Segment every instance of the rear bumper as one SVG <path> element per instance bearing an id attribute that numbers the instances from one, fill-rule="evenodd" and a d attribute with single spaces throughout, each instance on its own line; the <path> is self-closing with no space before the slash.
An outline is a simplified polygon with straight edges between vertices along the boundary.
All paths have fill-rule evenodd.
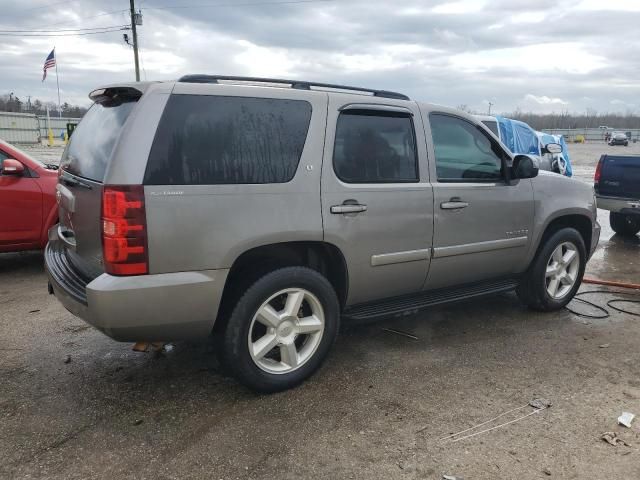
<path id="1" fill-rule="evenodd" d="M 624 199 L 614 197 L 596 196 L 597 207 L 601 209 L 628 214 L 636 214 L 640 215 L 640 200 Z"/>
<path id="2" fill-rule="evenodd" d="M 56 297 L 66 309 L 117 341 L 162 341 L 206 338 L 211 333 L 218 309 L 228 270 L 215 270 L 122 277 L 103 274 L 90 281 L 79 276 L 67 260 L 60 242 L 52 241 L 45 248 L 45 265 L 50 284 Z"/>

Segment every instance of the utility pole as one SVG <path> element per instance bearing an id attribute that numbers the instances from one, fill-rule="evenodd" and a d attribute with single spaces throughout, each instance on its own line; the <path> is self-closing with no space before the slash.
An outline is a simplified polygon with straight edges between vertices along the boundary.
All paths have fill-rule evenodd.
<path id="1" fill-rule="evenodd" d="M 491 115 L 491 108 L 493 105 L 493 103 L 489 101 L 488 104 L 488 115 Z"/>
<path id="2" fill-rule="evenodd" d="M 131 25 L 133 41 L 134 59 L 135 65 L 135 69 L 136 81 L 140 81 L 139 63 L 138 52 L 138 45 L 137 36 L 136 23 L 138 19 L 138 14 L 136 14 L 135 9 L 134 0 L 130 0 L 130 9 Z"/>

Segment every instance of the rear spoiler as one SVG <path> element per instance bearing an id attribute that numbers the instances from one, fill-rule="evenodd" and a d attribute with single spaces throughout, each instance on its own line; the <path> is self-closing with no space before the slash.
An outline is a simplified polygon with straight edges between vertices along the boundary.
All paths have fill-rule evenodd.
<path id="1" fill-rule="evenodd" d="M 132 84 L 110 85 L 93 90 L 89 95 L 89 97 L 93 102 L 101 104 L 111 104 L 112 107 L 115 104 L 119 104 L 125 101 L 134 101 L 138 100 L 153 82 L 137 82 Z"/>

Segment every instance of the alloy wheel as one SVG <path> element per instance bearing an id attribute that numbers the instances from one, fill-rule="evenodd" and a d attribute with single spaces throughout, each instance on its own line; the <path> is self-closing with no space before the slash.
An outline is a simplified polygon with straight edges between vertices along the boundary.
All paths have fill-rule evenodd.
<path id="1" fill-rule="evenodd" d="M 259 307 L 252 320 L 248 334 L 248 346 L 250 355 L 255 364 L 265 372 L 273 374 L 283 374 L 293 372 L 302 366 L 313 356 L 321 341 L 325 325 L 324 311 L 320 302 L 317 297 L 307 290 L 300 288 L 289 288 L 278 292 L 270 297 Z"/>
<path id="2" fill-rule="evenodd" d="M 553 252 L 548 261 L 545 276 L 546 290 L 550 297 L 555 300 L 559 300 L 566 296 L 572 289 L 577 280 L 580 266 L 580 258 L 577 247 L 572 242 L 563 242 L 556 247 Z"/>

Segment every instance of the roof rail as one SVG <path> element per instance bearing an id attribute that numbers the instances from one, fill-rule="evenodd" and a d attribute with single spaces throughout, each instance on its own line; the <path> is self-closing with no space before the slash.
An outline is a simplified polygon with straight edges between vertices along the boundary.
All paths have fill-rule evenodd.
<path id="1" fill-rule="evenodd" d="M 410 100 L 409 96 L 399 93 L 390 91 L 371 89 L 341 85 L 295 80 L 254 77 L 196 74 L 190 75 L 185 75 L 179 78 L 177 82 L 188 83 L 218 83 L 219 80 L 228 81 L 259 83 L 264 83 L 290 85 L 291 88 L 305 90 L 311 90 L 312 87 L 341 90 L 346 90 L 358 92 L 369 93 L 377 97 L 405 100 Z"/>

